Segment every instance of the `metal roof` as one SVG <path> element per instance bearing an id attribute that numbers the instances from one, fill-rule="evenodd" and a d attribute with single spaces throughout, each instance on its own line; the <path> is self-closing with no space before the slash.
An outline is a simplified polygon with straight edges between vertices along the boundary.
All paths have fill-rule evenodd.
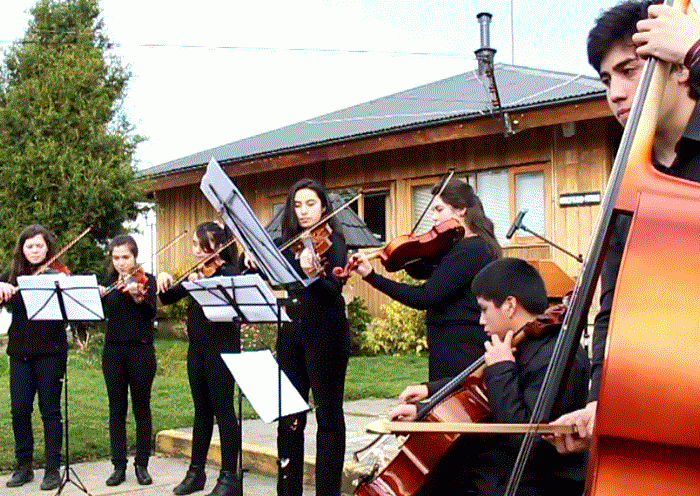
<path id="1" fill-rule="evenodd" d="M 221 163 L 257 158 L 338 142 L 452 121 L 479 117 L 491 113 L 491 98 L 487 88 L 474 70 L 323 115 L 294 124 L 196 153 L 139 171 L 138 176 L 152 178 L 202 167 L 213 157 Z M 596 78 L 580 75 L 498 63 L 494 65 L 494 72 L 503 111 L 545 106 L 560 103 L 596 98 L 605 95 L 605 86 Z"/>

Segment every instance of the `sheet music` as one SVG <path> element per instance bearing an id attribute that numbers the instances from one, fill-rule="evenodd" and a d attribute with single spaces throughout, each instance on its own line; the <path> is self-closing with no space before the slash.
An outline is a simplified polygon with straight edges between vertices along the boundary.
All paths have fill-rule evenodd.
<path id="1" fill-rule="evenodd" d="M 28 318 L 35 320 L 63 320 L 56 291 L 56 281 L 58 281 L 63 294 L 63 299 L 68 319 L 72 321 L 85 321 L 104 320 L 104 313 L 95 274 L 85 275 L 67 276 L 63 274 L 43 274 L 35 276 L 18 276 L 17 280 L 19 289 L 24 302 Z"/>
<path id="2" fill-rule="evenodd" d="M 212 158 L 200 183 L 200 189 L 234 234 L 237 240 L 243 244 L 246 250 L 254 256 L 261 270 L 273 286 L 287 285 L 296 285 L 307 286 L 317 278 L 303 279 L 289 263 L 276 246 L 267 232 L 260 223 L 249 205 L 239 190 L 225 173 L 216 160 Z"/>
<path id="3" fill-rule="evenodd" d="M 210 321 L 230 321 L 239 316 L 235 309 L 221 292 L 222 287 L 234 302 L 235 301 L 247 322 L 256 323 L 268 323 L 277 322 L 277 300 L 268 286 L 258 274 L 249 274 L 234 276 L 220 276 L 203 279 L 192 282 L 183 282 L 183 287 L 189 291 L 202 307 L 205 315 Z M 291 321 L 283 307 L 280 314 L 282 323 Z"/>
<path id="4" fill-rule="evenodd" d="M 279 409 L 278 396 L 278 365 L 274 358 L 269 350 L 221 354 L 222 358 L 247 398 L 262 420 L 268 423 L 278 419 Z M 282 371 L 282 415 L 284 416 L 308 410 L 309 406 Z"/>

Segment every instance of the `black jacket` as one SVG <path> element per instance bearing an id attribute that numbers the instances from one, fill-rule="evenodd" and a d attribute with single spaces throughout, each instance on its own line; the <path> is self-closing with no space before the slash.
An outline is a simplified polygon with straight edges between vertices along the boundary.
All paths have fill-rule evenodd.
<path id="1" fill-rule="evenodd" d="M 188 308 L 187 328 L 189 339 L 189 347 L 197 351 L 203 351 L 215 345 L 221 352 L 240 352 L 240 326 L 230 322 L 217 322 L 209 321 L 205 316 L 201 306 L 190 296 Z M 172 304 L 189 295 L 188 291 L 179 283 L 159 295 L 162 304 Z M 239 272 L 235 265 L 227 263 L 218 268 L 214 276 L 237 275 Z"/>
<path id="2" fill-rule="evenodd" d="M 518 346 L 515 362 L 500 362 L 486 368 L 484 378 L 493 415 L 489 421 L 496 423 L 528 423 L 550 360 L 559 328 L 554 326 L 548 334 L 538 337 L 530 337 Z M 473 445 L 472 458 L 466 470 L 480 487 L 480 494 L 502 494 L 511 471 L 522 440 L 520 435 L 485 436 Z M 548 490 L 561 481 L 583 484 L 586 475 L 587 453 L 560 455 L 552 445 L 542 440 L 537 440 L 522 479 L 523 486 L 541 488 Z M 569 381 L 565 389 L 560 409 L 552 414 L 550 421 L 563 414 L 585 406 L 589 377 L 589 361 L 583 349 L 579 345 Z M 431 396 L 450 379 L 428 383 Z"/>
<path id="3" fill-rule="evenodd" d="M 18 291 L 7 304 L 12 313 L 12 321 L 8 331 L 8 339 L 7 354 L 16 358 L 30 358 L 45 355 L 63 355 L 67 354 L 68 345 L 66 337 L 66 329 L 63 321 L 29 321 L 22 296 Z M 0 282 L 9 282 L 9 271 L 0 276 Z"/>
<path id="4" fill-rule="evenodd" d="M 396 282 L 380 275 L 373 271 L 364 279 L 371 285 L 392 298 L 412 308 L 426 311 L 426 323 L 429 343 L 442 344 L 467 343 L 481 346 L 487 337 L 479 323 L 480 310 L 470 288 L 473 277 L 486 265 L 494 259 L 485 241 L 479 236 L 460 239 L 429 273 L 419 274 L 415 270 L 408 273 L 412 275 L 425 275 L 427 279 L 424 284 L 416 286 Z"/>
<path id="5" fill-rule="evenodd" d="M 156 282 L 154 276 L 146 273 L 148 280 L 148 291 L 143 302 L 137 304 L 132 296 L 115 289 L 102 298 L 107 320 L 107 326 L 105 336 L 106 342 L 135 342 L 152 343 L 154 338 L 153 321 L 156 311 Z M 117 275 L 111 275 L 101 282 L 103 286 L 108 287 L 117 281 Z"/>

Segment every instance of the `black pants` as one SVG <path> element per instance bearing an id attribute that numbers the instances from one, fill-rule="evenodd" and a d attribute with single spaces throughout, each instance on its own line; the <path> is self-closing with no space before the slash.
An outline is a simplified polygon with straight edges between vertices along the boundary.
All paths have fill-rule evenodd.
<path id="1" fill-rule="evenodd" d="M 325 329 L 311 329 L 293 325 L 283 327 L 280 338 L 282 347 L 278 349 L 278 359 L 283 370 L 303 398 L 308 401 L 311 388 L 315 404 L 318 428 L 316 442 L 316 495 L 340 496 L 341 480 L 345 449 L 345 424 L 343 410 L 344 384 L 349 355 L 349 337 L 347 333 L 332 332 Z M 302 496 L 304 453 L 304 429 L 306 425 L 306 413 L 285 417 L 278 425 L 278 448 L 280 459 L 289 459 L 289 464 L 280 474 L 287 478 L 278 478 L 278 496 Z"/>
<path id="2" fill-rule="evenodd" d="M 150 406 L 151 390 L 156 371 L 156 358 L 153 343 L 129 342 L 106 342 L 103 351 L 102 364 L 109 403 L 109 426 L 112 464 L 116 467 L 125 467 L 127 462 L 126 422 L 128 400 L 128 391 L 131 390 L 131 401 L 136 427 L 136 449 L 135 464 L 147 467 L 151 450 L 152 430 L 152 418 Z"/>
<path id="3" fill-rule="evenodd" d="M 59 468 L 62 442 L 61 402 L 62 380 L 66 371 L 67 355 L 50 355 L 23 359 L 10 357 L 10 383 L 11 405 L 16 458 L 19 464 L 28 464 L 32 462 L 34 441 L 32 427 L 32 416 L 34 397 L 38 393 L 39 405 L 44 427 L 46 470 L 54 470 Z"/>
<path id="4" fill-rule="evenodd" d="M 220 436 L 221 454 L 221 471 L 235 471 L 240 444 L 236 413 L 234 407 L 234 379 L 219 354 L 223 351 L 217 346 L 191 345 L 188 350 L 188 375 L 194 406 L 193 434 L 191 464 L 199 466 L 205 465 L 213 430 L 214 417 L 216 416 Z"/>

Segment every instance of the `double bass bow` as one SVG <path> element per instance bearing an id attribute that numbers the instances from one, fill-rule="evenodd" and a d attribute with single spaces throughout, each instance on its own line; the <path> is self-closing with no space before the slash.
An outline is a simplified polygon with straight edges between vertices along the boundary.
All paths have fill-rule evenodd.
<path id="1" fill-rule="evenodd" d="M 631 216 L 630 228 L 618 275 L 607 334 L 607 345 L 590 456 L 587 493 L 595 496 L 614 495 L 700 494 L 700 409 L 696 400 L 700 395 L 700 359 L 694 343 L 697 313 L 688 309 L 696 307 L 697 289 L 700 284 L 700 184 L 662 173 L 653 165 L 653 147 L 661 103 L 670 69 L 668 63 L 650 57 L 645 64 L 601 206 L 598 227 L 578 280 L 541 390 L 531 417 L 532 425 L 548 420 L 558 398 L 583 328 L 611 232 L 619 215 Z M 514 496 L 536 436 L 527 434 L 524 439 L 504 495 Z M 667 1 L 666 5 L 685 11 L 689 0 Z M 652 301 L 664 301 L 663 305 L 652 305 Z"/>
<path id="2" fill-rule="evenodd" d="M 429 473 L 453 444 L 461 435 L 451 431 L 441 433 L 437 432 L 410 435 L 402 445 L 398 454 L 382 471 L 375 475 L 371 474 L 359 483 L 353 495 L 362 496 L 412 496 L 420 493 L 426 482 Z M 483 373 L 486 367 L 483 355 L 424 402 L 420 402 L 416 418 L 425 422 L 479 422 L 490 417 L 492 413 L 483 384 Z M 512 344 L 516 346 L 529 336 L 537 336 L 549 331 L 554 326 L 558 326 L 567 308 L 563 305 L 556 305 L 547 309 L 545 313 L 518 330 L 513 337 Z"/>

